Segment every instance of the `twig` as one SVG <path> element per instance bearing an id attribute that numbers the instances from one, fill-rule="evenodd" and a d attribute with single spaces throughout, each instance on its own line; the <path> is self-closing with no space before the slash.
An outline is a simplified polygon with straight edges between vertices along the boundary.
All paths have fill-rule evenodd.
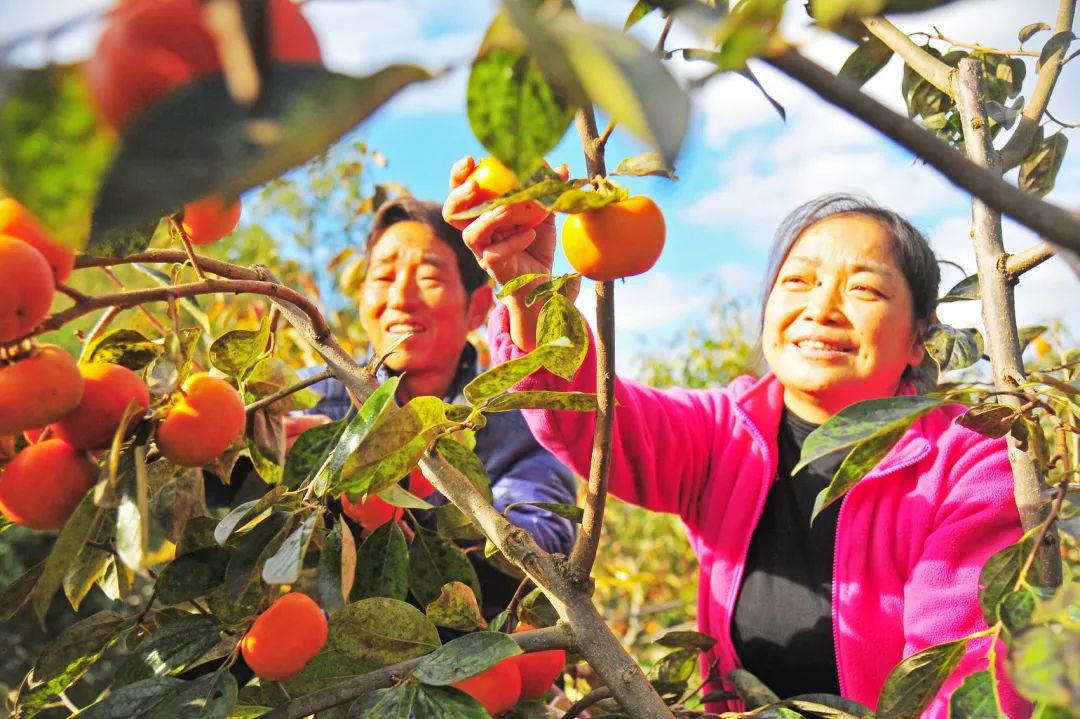
<path id="1" fill-rule="evenodd" d="M 319 382 L 332 377 L 333 373 L 328 369 L 298 382 L 273 394 L 251 403 L 245 407 L 245 412 L 250 413 L 274 403 L 288 396 Z"/>
<path id="2" fill-rule="evenodd" d="M 1058 120 L 1055 116 L 1050 113 L 1049 108 L 1043 111 L 1047 118 L 1063 128 L 1070 129 L 1080 128 L 1080 123 L 1068 123 Z M 1080 50 L 1079 50 L 1070 57 L 1074 57 L 1078 54 L 1080 54 Z"/>
<path id="3" fill-rule="evenodd" d="M 1024 56 L 1039 57 L 1041 53 L 1034 51 L 1020 49 L 1014 50 L 1005 50 L 987 47 L 976 43 L 964 42 L 947 37 L 935 28 L 935 33 L 918 32 L 913 34 L 923 36 L 945 42 L 954 47 L 961 48 L 972 49 L 981 52 L 1012 56 Z"/>
<path id="4" fill-rule="evenodd" d="M 570 569 L 581 581 L 590 576 L 600 542 L 610 468 L 614 403 L 614 341 L 614 282 L 597 282 L 595 286 L 596 293 L 597 407 L 587 491 L 581 528 L 570 555 Z M 586 106 L 578 112 L 577 123 L 585 152 L 588 177 L 606 176 L 603 146 L 599 145 L 594 114 L 591 107 Z"/>
<path id="5" fill-rule="evenodd" d="M 207 278 L 200 265 L 187 232 L 183 228 L 181 224 L 177 220 L 175 215 L 171 215 L 167 218 L 171 230 L 180 241 L 197 276 L 201 279 L 205 280 Z"/>
<path id="6" fill-rule="evenodd" d="M 87 295 L 64 283 L 56 282 L 55 285 L 55 289 L 59 292 L 67 296 L 77 303 L 86 299 Z"/>
<path id="7" fill-rule="evenodd" d="M 163 335 L 167 335 L 168 333 L 164 325 L 145 308 L 141 306 L 136 307 L 152 325 Z M 126 289 L 124 284 L 115 274 L 112 270 L 105 266 L 101 266 L 102 271 L 118 289 L 122 290 Z"/>
<path id="8" fill-rule="evenodd" d="M 869 32 L 904 60 L 904 62 L 930 83 L 950 97 L 956 98 L 956 70 L 935 57 L 912 41 L 909 36 L 884 17 L 867 17 L 861 21 Z"/>
<path id="9" fill-rule="evenodd" d="M 409 673 L 425 657 L 419 657 L 379 669 L 293 699 L 287 704 L 264 715 L 260 719 L 300 719 L 332 707 L 344 704 L 372 691 L 391 686 L 405 678 Z M 509 636 L 526 652 L 554 649 L 566 649 L 572 646 L 569 632 L 562 626 L 517 633 Z"/>
<path id="10" fill-rule="evenodd" d="M 1017 329 L 1012 285 L 1006 271 L 1006 256 L 1002 236 L 1001 215 L 980 198 L 973 198 L 973 225 L 972 234 L 980 283 L 980 294 L 987 349 L 993 368 L 995 387 L 1002 391 L 1012 389 L 1010 378 L 1017 378 L 1024 383 L 1023 365 Z M 983 102 L 986 88 L 981 63 L 971 58 L 964 58 L 959 65 L 957 105 L 963 126 L 965 148 L 972 163 L 995 172 L 997 158 L 989 131 L 989 123 Z M 1045 483 L 1040 468 L 1029 453 L 1021 450 L 1013 437 L 1008 436 L 1009 458 L 1014 477 L 1014 496 L 1024 529 L 1031 530 L 1045 520 Z M 1061 582 L 1061 557 L 1039 548 L 1041 576 L 1044 586 L 1055 587 Z M 1022 403 L 1018 397 L 1005 395 L 1001 402 L 1019 408 Z"/>
<path id="11" fill-rule="evenodd" d="M 590 707 L 603 700 L 611 698 L 612 694 L 610 688 L 604 686 L 590 692 L 576 702 L 571 705 L 563 715 L 563 719 L 575 719 Z"/>
<path id="12" fill-rule="evenodd" d="M 1036 83 L 1031 97 L 1025 106 L 1018 122 L 1016 129 L 1000 151 L 1002 172 L 1006 172 L 1020 164 L 1029 151 L 1036 134 L 1042 116 L 1046 109 L 1059 76 L 1069 44 L 1065 42 L 1044 61 L 1038 73 Z M 1059 7 L 1052 39 L 1061 33 L 1071 31 L 1075 14 L 1076 0 L 1060 0 Z"/>
<path id="13" fill-rule="evenodd" d="M 929 132 L 865 94 L 849 78 L 839 77 L 802 56 L 793 48 L 763 60 L 815 92 L 822 98 L 861 120 L 896 142 L 936 169 L 957 186 L 984 201 L 992 208 L 1010 216 L 1057 245 L 1080 253 L 1080 217 L 1065 209 L 1035 197 L 1004 181 L 999 173 L 974 164 L 952 147 Z"/>
<path id="14" fill-rule="evenodd" d="M 527 576 L 522 579 L 517 588 L 507 607 L 507 613 L 517 619 L 517 606 L 521 600 L 528 586 L 532 585 L 532 580 Z"/>
<path id="15" fill-rule="evenodd" d="M 1021 252 L 1010 255 L 1006 260 L 1005 272 L 1010 282 L 1015 281 L 1019 276 L 1045 262 L 1056 254 L 1055 248 L 1046 243 L 1041 243 Z"/>

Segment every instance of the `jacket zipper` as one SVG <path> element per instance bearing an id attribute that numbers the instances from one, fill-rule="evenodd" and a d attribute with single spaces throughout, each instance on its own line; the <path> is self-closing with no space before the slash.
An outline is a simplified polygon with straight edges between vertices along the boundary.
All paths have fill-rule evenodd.
<path id="1" fill-rule="evenodd" d="M 876 474 L 871 471 L 852 487 L 842 499 L 837 518 L 837 528 L 834 540 L 834 552 L 833 573 L 831 591 L 831 608 L 833 641 L 837 667 L 838 681 L 841 696 L 846 696 L 846 686 L 841 658 L 838 628 L 839 624 L 837 595 L 840 583 L 839 578 L 840 568 L 839 555 L 840 540 L 842 533 L 841 529 L 845 510 L 848 505 L 848 500 L 854 491 L 868 479 L 875 480 L 911 466 L 922 460 L 928 452 L 929 448 L 910 458 Z"/>

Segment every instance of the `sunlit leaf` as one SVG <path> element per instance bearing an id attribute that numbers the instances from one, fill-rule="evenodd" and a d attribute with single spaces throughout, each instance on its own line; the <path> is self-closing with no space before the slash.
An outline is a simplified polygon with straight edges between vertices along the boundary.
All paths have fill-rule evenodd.
<path id="1" fill-rule="evenodd" d="M 143 639 L 131 654 L 129 654 L 117 670 L 112 686 L 115 688 L 155 676 L 173 675 L 192 665 L 220 641 L 222 625 L 215 619 L 201 615 L 182 615 Z"/>
<path id="2" fill-rule="evenodd" d="M 522 653 L 521 648 L 509 635 L 495 632 L 475 632 L 455 639 L 443 645 L 427 656 L 412 670 L 412 676 L 425 684 L 436 686 L 447 686 L 480 673 L 502 660 Z"/>
<path id="3" fill-rule="evenodd" d="M 71 567 L 95 526 L 101 509 L 94 505 L 92 493 L 87 495 L 75 510 L 64 527 L 60 532 L 45 562 L 44 567 L 31 595 L 32 604 L 39 620 L 43 621 L 54 594 L 61 587 L 63 578 Z"/>
<path id="4" fill-rule="evenodd" d="M 847 59 L 839 72 L 839 76 L 851 78 L 858 86 L 862 86 L 884 68 L 893 55 L 893 51 L 874 35 L 869 35 L 864 41 L 860 43 Z"/>
<path id="5" fill-rule="evenodd" d="M 883 719 L 905 719 L 919 715 L 927 706 L 963 657 L 965 652 L 965 640 L 959 640 L 929 647 L 905 659 L 891 671 L 878 698 L 876 717 Z"/>
<path id="6" fill-rule="evenodd" d="M 222 335 L 213 342 L 210 349 L 210 360 L 213 366 L 230 377 L 244 380 L 248 372 L 254 367 L 261 357 L 266 352 L 271 329 L 269 324 L 265 319 L 258 330 L 233 330 Z"/>
<path id="7" fill-rule="evenodd" d="M 383 597 L 376 597 L 362 600 L 345 606 L 330 618 L 329 647 L 379 666 L 384 666 L 427 654 L 440 646 L 440 642 L 437 629 L 418 609 L 406 603 Z"/>
<path id="8" fill-rule="evenodd" d="M 423 607 L 440 597 L 442 586 L 451 581 L 459 581 L 469 586 L 480 601 L 482 596 L 480 584 L 475 570 L 464 551 L 454 543 L 432 531 L 421 527 L 417 531 L 410 547 L 410 561 L 409 588 Z"/>
<path id="9" fill-rule="evenodd" d="M 107 362 L 124 366 L 138 372 L 164 352 L 164 347 L 134 330 L 126 329 L 114 329 L 104 334 L 93 342 L 86 351 L 85 362 Z"/>
<path id="10" fill-rule="evenodd" d="M 457 581 L 452 581 L 443 586 L 439 597 L 427 605 L 426 614 L 431 621 L 438 626 L 453 629 L 459 631 L 469 631 L 480 628 L 484 628 L 487 624 L 483 617 L 476 597 L 471 588 L 465 584 Z"/>
<path id="11" fill-rule="evenodd" d="M 1018 415 L 1016 408 L 1006 405 L 994 403 L 986 403 L 975 406 L 956 420 L 957 423 L 983 435 L 996 438 L 1006 436 L 1011 430 L 1012 426 Z"/>
<path id="12" fill-rule="evenodd" d="M 299 575 L 307 548 L 316 524 L 321 515 L 317 511 L 311 513 L 282 543 L 277 552 L 267 560 L 263 568 L 262 577 L 267 584 L 291 584 L 295 582 Z"/>
<path id="13" fill-rule="evenodd" d="M 595 411 L 597 407 L 596 395 L 592 393 L 547 391 L 511 391 L 496 396 L 482 406 L 484 412 L 496 412 L 517 410 L 526 408 L 571 411 Z"/>
<path id="14" fill-rule="evenodd" d="M 403 533 L 395 522 L 386 522 L 374 530 L 361 544 L 357 551 L 356 576 L 351 596 L 355 600 L 381 596 L 404 601 L 408 593 L 409 561 L 409 550 Z"/>
<path id="15" fill-rule="evenodd" d="M 969 367 L 981 358 L 984 350 L 982 335 L 975 328 L 957 328 L 936 322 L 927 329 L 924 341 L 927 352 L 937 364 L 941 373 Z"/>

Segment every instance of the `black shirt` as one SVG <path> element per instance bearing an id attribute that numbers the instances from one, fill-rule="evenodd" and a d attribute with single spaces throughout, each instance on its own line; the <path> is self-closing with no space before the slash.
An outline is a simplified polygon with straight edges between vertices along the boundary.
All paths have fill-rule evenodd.
<path id="1" fill-rule="evenodd" d="M 839 694 L 839 682 L 832 627 L 831 595 L 834 549 L 840 502 L 834 503 L 818 516 L 811 527 L 810 520 L 817 494 L 830 483 L 845 454 L 841 451 L 814 461 L 792 478 L 791 471 L 798 462 L 803 441 L 816 426 L 784 410 L 778 437 L 778 476 L 768 492 L 763 513 L 752 535 L 731 629 L 734 648 L 744 668 L 754 674 L 782 698 L 817 692 Z"/>

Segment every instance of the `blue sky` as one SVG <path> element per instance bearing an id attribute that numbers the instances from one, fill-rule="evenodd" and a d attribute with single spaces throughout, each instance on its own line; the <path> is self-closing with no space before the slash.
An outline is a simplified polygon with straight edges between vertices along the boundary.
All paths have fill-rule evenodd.
<path id="1" fill-rule="evenodd" d="M 753 67 L 764 84 L 788 109 L 786 124 L 748 82 L 738 76 L 719 77 L 695 95 L 691 130 L 677 164 L 679 183 L 653 178 L 625 179 L 632 191 L 651 194 L 666 212 L 669 242 L 658 265 L 644 276 L 629 279 L 617 289 L 619 367 L 632 370 L 631 358 L 643 349 L 665 347 L 686 323 L 701 322 L 719 286 L 727 295 L 756 298 L 772 234 L 783 216 L 796 205 L 824 192 L 857 191 L 904 213 L 931 237 L 939 256 L 975 270 L 968 239 L 970 199 L 877 134 L 820 101 L 787 79 L 759 64 Z M 319 37 L 327 66 L 342 72 L 364 73 L 393 61 L 417 61 L 433 69 L 449 68 L 440 80 L 406 91 L 356 132 L 389 159 L 387 167 L 376 171 L 378 181 L 401 180 L 418 196 L 441 199 L 446 191 L 449 166 L 460 156 L 485 154 L 469 130 L 463 101 L 468 64 L 498 4 L 492 0 L 310 0 L 303 8 Z M 1057 0 L 964 0 L 929 13 L 894 18 L 908 33 L 937 26 L 947 37 L 1008 49 L 1017 47 L 1016 30 L 1032 21 L 1054 22 Z M 1066 317 L 1077 289 L 1076 277 L 1057 259 L 1029 274 L 1017 292 L 1020 324 L 1036 324 Z M 4 3 L 0 11 L 0 42 L 111 5 L 107 0 L 54 0 L 48 3 Z M 55 38 L 49 47 L 40 42 L 23 45 L 9 59 L 26 64 L 79 59 L 91 52 L 100 24 L 92 19 Z M 800 2 L 791 2 L 783 31 L 811 57 L 835 71 L 852 48 L 848 43 L 810 28 Z M 1050 109 L 1065 122 L 1080 122 L 1080 93 L 1076 92 L 1077 67 L 1067 66 Z M 1072 148 L 1050 200 L 1075 207 L 1080 180 L 1080 149 Z M 584 17 L 621 25 L 632 0 L 579 0 L 576 4 Z M 867 85 L 867 91 L 902 112 L 898 59 Z M 552 163 L 567 162 L 579 177 L 585 168 L 573 131 L 550 156 Z M 978 326 L 978 304 L 960 303 L 943 308 L 942 319 L 963 326 Z M 644 148 L 617 131 L 608 147 L 609 166 Z M 1032 234 L 1007 222 L 1005 243 L 1014 252 L 1036 241 Z M 659 19 L 651 16 L 634 30 L 650 46 L 659 31 Z M 672 68 L 683 79 L 702 73 L 702 68 L 681 62 Z M 677 29 L 668 41 L 669 48 L 692 44 L 693 38 Z M 944 270 L 943 290 L 961 278 L 958 270 Z M 580 303 L 591 316 L 591 292 L 585 291 Z M 1027 46 L 1038 49 L 1046 35 L 1037 35 Z M 1031 97 L 1032 71 L 1023 94 Z M 1074 336 L 1080 321 L 1069 321 Z"/>

